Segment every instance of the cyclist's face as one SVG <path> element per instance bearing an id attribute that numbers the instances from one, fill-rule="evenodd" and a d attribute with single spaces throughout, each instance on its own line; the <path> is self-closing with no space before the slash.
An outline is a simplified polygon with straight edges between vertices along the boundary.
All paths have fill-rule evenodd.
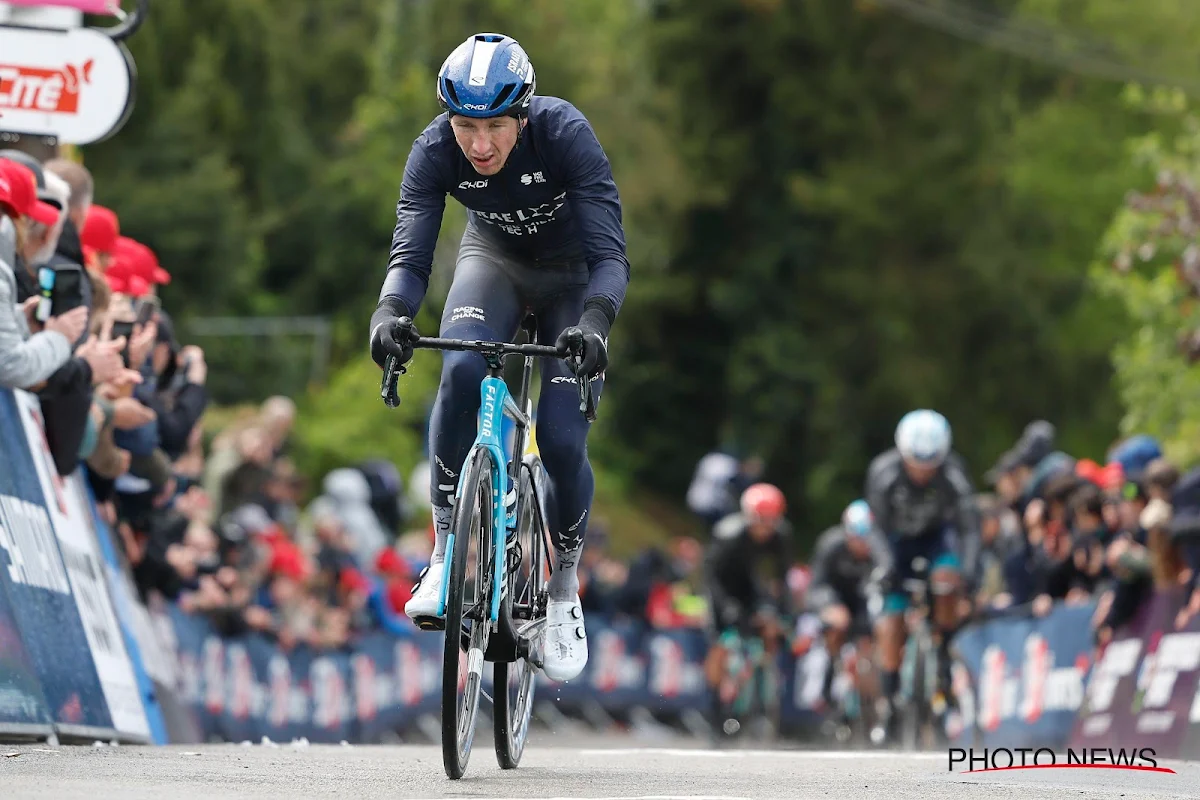
<path id="1" fill-rule="evenodd" d="M 917 486 L 923 486 L 929 483 L 938 471 L 939 466 L 913 463 L 905 460 L 903 463 L 905 471 L 910 481 Z"/>
<path id="2" fill-rule="evenodd" d="M 753 540 L 759 543 L 765 542 L 769 540 L 775 535 L 776 527 L 776 520 L 763 518 L 750 521 L 749 528 L 749 533 Z"/>
<path id="3" fill-rule="evenodd" d="M 509 155 L 515 146 L 522 123 L 512 117 L 501 117 L 486 119 L 475 119 L 454 115 L 451 119 L 451 125 L 458 145 L 477 172 L 482 175 L 494 175 L 502 169 Z"/>
<path id="4" fill-rule="evenodd" d="M 852 535 L 847 540 L 849 549 L 854 558 L 863 559 L 870 555 L 870 547 L 865 536 L 857 535 Z"/>

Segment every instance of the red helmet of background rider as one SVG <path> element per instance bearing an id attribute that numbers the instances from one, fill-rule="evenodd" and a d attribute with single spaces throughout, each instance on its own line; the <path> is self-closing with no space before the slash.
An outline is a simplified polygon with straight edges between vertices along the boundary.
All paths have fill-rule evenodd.
<path id="1" fill-rule="evenodd" d="M 751 523 L 773 523 L 779 521 L 783 516 L 786 510 L 786 501 L 782 492 L 776 487 L 770 484 L 760 483 L 751 486 L 742 494 L 740 505 L 743 516 Z"/>

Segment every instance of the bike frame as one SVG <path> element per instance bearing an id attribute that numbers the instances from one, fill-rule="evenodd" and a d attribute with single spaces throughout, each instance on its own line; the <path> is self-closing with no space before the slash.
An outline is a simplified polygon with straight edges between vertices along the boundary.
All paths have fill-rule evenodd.
<path id="1" fill-rule="evenodd" d="M 510 493 L 516 493 L 512 481 L 519 478 L 520 455 L 524 450 L 532 412 L 529 394 L 535 358 L 571 358 L 578 366 L 582 352 L 582 336 L 578 335 L 566 350 L 534 344 L 519 345 L 500 342 L 419 337 L 412 343 L 415 349 L 423 349 L 479 352 L 487 361 L 488 375 L 482 380 L 477 436 L 463 465 L 468 464 L 478 451 L 484 452 L 493 463 L 492 507 L 494 560 L 491 581 L 491 600 L 487 619 L 494 624 L 499 620 L 500 601 L 507 582 L 507 560 L 499 556 L 505 553 L 510 521 L 514 530 L 520 512 L 519 497 L 512 497 L 513 514 L 506 514 Z M 390 409 L 398 406 L 397 379 L 406 370 L 390 354 L 385 362 L 380 394 Z M 517 398 L 513 397 L 503 377 L 504 360 L 507 355 L 523 355 L 524 361 L 521 384 Z M 596 407 L 590 379 L 580 377 L 577 382 L 580 392 L 580 411 L 590 423 L 596 419 Z M 510 461 L 505 453 L 503 435 L 505 418 L 511 419 L 516 427 L 513 450 L 514 475 L 509 472 Z M 438 613 L 444 617 L 448 597 L 450 568 L 453 558 L 445 559 Z M 461 469 L 455 491 L 455 506 L 461 499 L 467 470 Z M 453 553 L 455 533 L 451 529 L 447 542 L 447 553 Z M 522 326 L 533 337 L 534 331 L 530 317 Z"/>
<path id="2" fill-rule="evenodd" d="M 525 437 L 530 425 L 527 392 L 533 357 L 526 357 L 522 394 L 526 396 L 526 408 L 522 409 L 511 394 L 503 378 L 495 375 L 486 376 L 481 383 L 481 397 L 477 436 L 465 463 L 469 463 L 477 451 L 483 451 L 492 462 L 494 468 L 492 476 L 493 553 L 505 553 L 510 519 L 507 510 L 509 494 L 516 491 L 508 467 L 510 461 L 505 451 L 502 436 L 502 421 L 505 416 L 514 422 L 516 427 L 513 460 L 523 451 Z M 493 561 L 488 619 L 492 624 L 498 620 L 501 597 L 507 581 L 507 561 L 497 556 Z M 448 557 L 445 562 L 441 595 L 439 599 L 439 614 L 444 615 L 448 592 L 449 572 L 451 561 Z M 466 470 L 461 470 L 455 494 L 456 503 L 461 500 Z M 447 542 L 447 552 L 453 552 L 455 534 L 451 530 Z M 513 522 L 518 512 L 514 502 Z"/>

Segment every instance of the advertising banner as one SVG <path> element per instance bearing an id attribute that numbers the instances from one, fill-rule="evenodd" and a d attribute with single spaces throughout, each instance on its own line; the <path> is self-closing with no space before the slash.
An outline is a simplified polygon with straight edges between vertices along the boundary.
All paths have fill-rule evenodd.
<path id="1" fill-rule="evenodd" d="M 64 144 L 87 144 L 105 139 L 119 130 L 131 112 L 134 87 L 134 66 L 126 48 L 98 31 L 85 28 L 56 30 L 0 25 L 0 131 L 55 137 Z"/>
<path id="2" fill-rule="evenodd" d="M 1073 747 L 1116 747 L 1133 745 L 1153 748 L 1162 758 L 1183 756 L 1196 705 L 1197 684 L 1200 679 L 1200 619 L 1194 619 L 1182 631 L 1175 628 L 1176 617 L 1186 598 L 1184 589 L 1154 592 L 1131 622 L 1106 646 L 1087 687 L 1085 701 L 1071 739 Z"/>
<path id="3" fill-rule="evenodd" d="M 39 678 L 56 730 L 67 735 L 110 736 L 113 728 L 104 693 L 59 546 L 35 461 L 27 444 L 21 408 L 12 391 L 0 390 L 0 576 L 24 643 Z M 66 498 L 55 483 L 49 501 L 65 514 Z"/>
<path id="4" fill-rule="evenodd" d="M 1062 747 L 1069 737 L 1082 701 L 1093 648 L 1090 621 L 1095 609 L 1095 603 L 1077 606 L 1058 604 L 1044 618 L 1027 614 L 999 617 L 967 627 L 956 636 L 952 646 L 958 662 L 954 671 L 954 687 L 962 716 L 961 728 L 950 731 L 957 746 L 970 746 L 976 736 L 983 747 Z"/>
<path id="5" fill-rule="evenodd" d="M 113 726 L 128 738 L 149 741 L 150 731 L 138 684 L 109 595 L 106 572 L 92 524 L 91 511 L 77 473 L 64 479 L 57 474 L 44 432 L 40 406 L 37 396 L 19 390 L 14 396 L 40 486 L 64 562 L 83 628 L 101 684 Z"/>

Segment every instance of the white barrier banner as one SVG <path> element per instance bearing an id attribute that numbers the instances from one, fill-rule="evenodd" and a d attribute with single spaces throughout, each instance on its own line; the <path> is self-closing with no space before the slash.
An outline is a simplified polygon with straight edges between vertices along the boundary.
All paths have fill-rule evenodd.
<path id="1" fill-rule="evenodd" d="M 77 472 L 65 480 L 57 474 L 45 435 L 40 403 L 35 395 L 16 390 L 15 395 L 24 428 L 79 612 L 115 729 L 121 733 L 149 739 L 150 730 L 137 681 L 108 592 L 104 562 L 99 552 L 81 479 Z"/>

